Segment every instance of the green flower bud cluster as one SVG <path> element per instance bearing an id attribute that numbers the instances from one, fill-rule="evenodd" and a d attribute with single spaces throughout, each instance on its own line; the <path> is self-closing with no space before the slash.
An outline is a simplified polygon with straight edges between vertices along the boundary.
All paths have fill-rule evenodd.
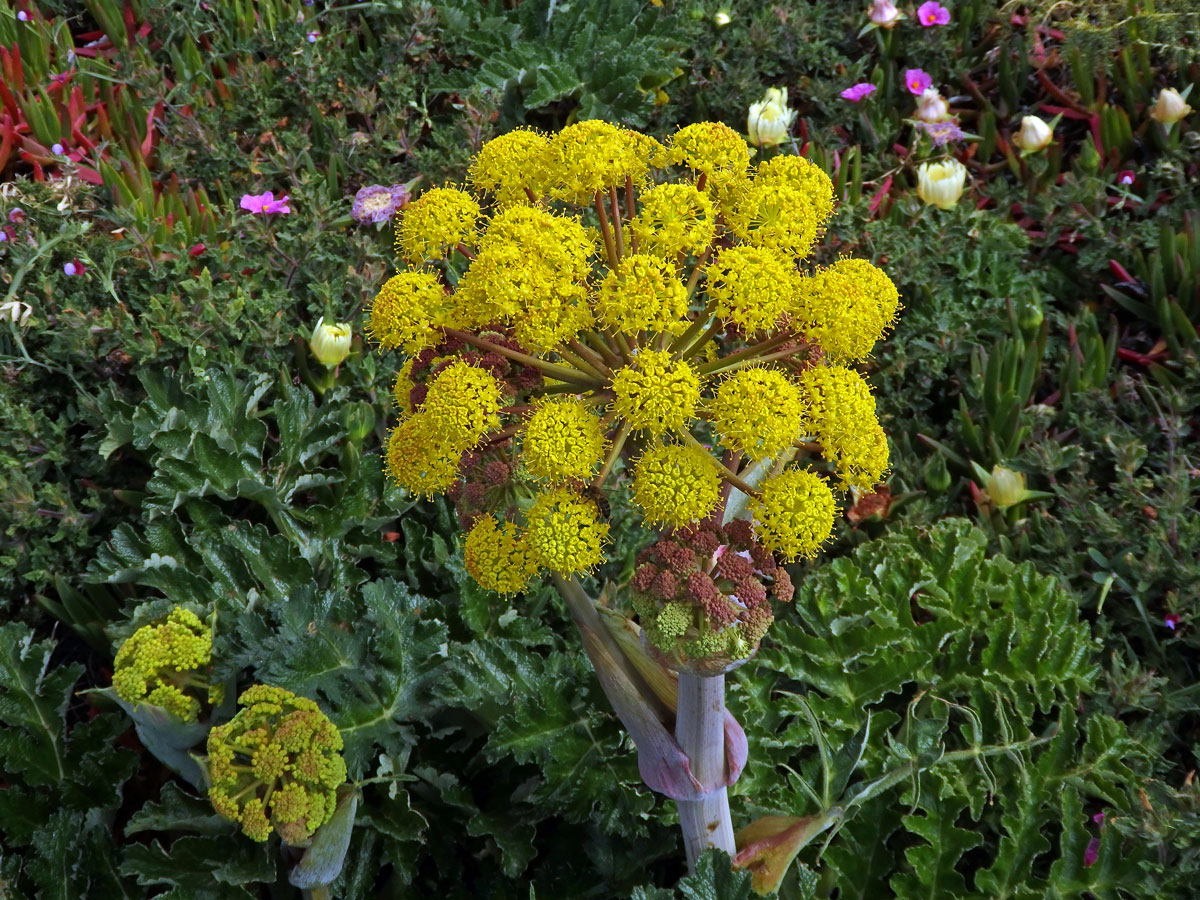
<path id="1" fill-rule="evenodd" d="M 300 845 L 333 816 L 336 806 L 336 789 L 346 780 L 347 770 L 340 752 L 344 744 L 339 731 L 313 701 L 286 690 L 259 684 L 244 691 L 238 700 L 242 708 L 231 721 L 210 731 L 207 745 L 211 780 L 210 798 L 217 813 L 241 824 L 243 832 L 255 841 L 266 841 L 273 828 L 287 844 Z"/>
<path id="2" fill-rule="evenodd" d="M 197 721 L 202 706 L 198 694 L 214 705 L 221 703 L 223 689 L 221 685 L 212 685 L 200 672 L 210 667 L 212 650 L 212 628 L 186 608 L 175 607 L 164 622 L 142 627 L 123 643 L 116 654 L 112 684 L 118 696 L 131 705 L 147 703 L 166 709 L 185 722 Z"/>

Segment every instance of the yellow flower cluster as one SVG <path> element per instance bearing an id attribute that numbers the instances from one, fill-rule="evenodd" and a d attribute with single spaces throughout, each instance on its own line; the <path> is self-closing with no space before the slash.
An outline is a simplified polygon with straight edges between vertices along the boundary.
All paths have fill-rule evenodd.
<path id="1" fill-rule="evenodd" d="M 336 789 L 346 780 L 347 770 L 340 752 L 344 744 L 340 732 L 314 702 L 284 689 L 257 684 L 243 692 L 238 701 L 241 708 L 231 721 L 209 731 L 207 746 L 211 784 L 208 795 L 217 813 L 242 825 L 242 832 L 255 841 L 266 841 L 273 828 L 287 844 L 300 845 L 332 817 L 336 808 Z"/>
<path id="2" fill-rule="evenodd" d="M 664 143 L 616 125 L 588 119 L 550 135 L 522 128 L 487 142 L 469 166 L 468 189 L 437 187 L 408 205 L 397 224 L 397 245 L 408 264 L 384 284 L 370 310 L 369 334 L 381 348 L 405 354 L 393 391 L 400 418 L 389 439 L 385 463 L 392 480 L 416 495 L 448 494 L 466 525 L 463 563 L 478 583 L 501 594 L 518 593 L 541 571 L 568 575 L 590 571 L 605 560 L 611 490 L 624 488 L 649 528 L 687 529 L 719 521 L 733 488 L 751 496 L 746 540 L 789 559 L 813 555 L 831 533 L 836 505 L 830 485 L 809 466 L 818 453 L 836 471 L 837 489 L 872 487 L 887 469 L 887 446 L 866 382 L 844 365 L 865 358 L 895 320 L 900 297 L 886 274 L 865 260 L 842 259 L 822 268 L 801 267 L 834 213 L 834 190 L 828 175 L 807 159 L 782 154 L 754 166 L 746 140 L 725 125 L 705 121 L 679 129 Z M 667 576 L 657 590 L 684 605 L 682 587 Z M 691 586 L 718 617 L 725 614 L 699 579 Z M 770 615 L 756 611 L 755 628 L 765 628 Z"/>
<path id="3" fill-rule="evenodd" d="M 210 685 L 205 676 L 211 662 L 213 629 L 184 607 L 175 607 L 164 622 L 141 627 L 121 645 L 115 657 L 112 683 L 118 697 L 132 705 L 146 703 L 163 708 L 185 722 L 197 722 L 202 702 L 195 696 L 198 688 L 208 703 L 219 704 L 222 694 L 221 685 Z"/>

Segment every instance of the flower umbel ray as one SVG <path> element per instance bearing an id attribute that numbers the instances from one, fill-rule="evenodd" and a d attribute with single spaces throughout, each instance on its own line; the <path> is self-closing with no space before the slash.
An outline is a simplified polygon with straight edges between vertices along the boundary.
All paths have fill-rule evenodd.
<path id="1" fill-rule="evenodd" d="M 842 394 L 809 387 L 826 383 L 810 373 L 864 359 L 892 324 L 900 303 L 887 275 L 866 260 L 842 260 L 820 269 L 803 262 L 833 214 L 834 192 L 827 174 L 806 158 L 784 155 L 752 167 L 750 149 L 736 132 L 716 122 L 688 125 L 665 142 L 594 119 L 549 135 L 523 128 L 486 144 L 470 167 L 469 187 L 437 187 L 409 203 L 397 220 L 397 244 L 404 260 L 372 306 L 369 333 L 382 349 L 400 351 L 405 359 L 396 390 L 399 417 L 387 455 L 388 475 L 411 494 L 448 494 L 467 532 L 465 566 L 480 584 L 504 594 L 518 593 L 542 572 L 566 576 L 590 571 L 608 560 L 613 495 L 627 496 L 647 529 L 663 534 L 720 522 L 732 490 L 747 494 L 756 513 L 738 538 L 760 556 L 749 572 L 775 572 L 772 552 L 786 558 L 814 555 L 833 529 L 834 492 L 864 486 L 886 466 L 886 443 L 863 395 L 846 392 L 845 422 L 838 419 Z M 693 587 L 714 618 L 687 638 L 696 647 L 735 646 L 705 630 L 738 606 L 754 610 L 752 576 L 741 572 L 709 591 L 698 574 Z M 770 615 L 765 611 L 753 621 L 734 615 L 746 635 L 759 635 Z M 681 604 L 693 593 L 654 591 Z"/>

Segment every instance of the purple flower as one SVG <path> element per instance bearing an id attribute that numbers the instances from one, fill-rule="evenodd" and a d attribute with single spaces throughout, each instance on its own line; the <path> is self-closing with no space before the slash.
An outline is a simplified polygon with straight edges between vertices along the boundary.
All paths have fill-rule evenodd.
<path id="1" fill-rule="evenodd" d="M 17 19 L 23 22 L 28 20 L 28 14 L 26 11 L 22 10 L 17 13 Z"/>
<path id="2" fill-rule="evenodd" d="M 857 103 L 864 99 L 876 90 L 876 86 L 870 83 L 862 82 L 864 83 L 858 83 L 842 91 L 839 95 L 844 99 Z"/>
<path id="3" fill-rule="evenodd" d="M 4 242 L 8 240 L 7 230 L 0 229 L 0 242 Z"/>
<path id="4" fill-rule="evenodd" d="M 1085 867 L 1089 867 L 1093 865 L 1097 862 L 1100 848 L 1100 842 L 1099 838 L 1094 837 L 1090 839 L 1084 854 L 1084 863 Z"/>
<path id="5" fill-rule="evenodd" d="M 947 120 L 930 123 L 924 122 L 917 122 L 916 127 L 928 136 L 932 141 L 935 147 L 941 147 L 952 141 L 960 141 L 966 137 L 966 133 L 961 130 L 955 120 Z"/>
<path id="6" fill-rule="evenodd" d="M 1124 185 L 1130 185 L 1134 183 L 1135 177 L 1135 172 L 1132 170 L 1122 170 L 1118 175 L 1117 183 Z"/>
<path id="7" fill-rule="evenodd" d="M 905 85 L 912 95 L 919 96 L 932 86 L 932 78 L 927 73 L 920 69 L 908 69 L 905 73 Z"/>
<path id="8" fill-rule="evenodd" d="M 307 39 L 309 43 L 315 43 L 320 33 L 316 30 L 307 32 Z"/>
<path id="9" fill-rule="evenodd" d="M 55 155 L 63 155 L 65 148 L 61 143 L 56 142 L 52 145 L 51 150 Z"/>
<path id="10" fill-rule="evenodd" d="M 1097 824 L 1103 826 L 1106 816 L 1105 812 L 1098 812 L 1092 816 L 1092 821 Z"/>
<path id="11" fill-rule="evenodd" d="M 1164 625 L 1171 630 L 1174 631 L 1181 622 L 1181 617 L 1173 612 L 1164 616 Z"/>
<path id="12" fill-rule="evenodd" d="M 918 19 L 921 25 L 925 27 L 948 24 L 950 20 L 950 12 L 934 0 L 928 0 L 918 8 Z"/>
<path id="13" fill-rule="evenodd" d="M 10 223 L 19 224 L 25 220 L 26 215 L 23 209 L 19 207 L 14 207 L 8 214 L 8 219 Z"/>
<path id="14" fill-rule="evenodd" d="M 275 199 L 272 190 L 259 195 L 246 194 L 241 197 L 240 207 L 253 213 L 266 214 L 272 214 L 276 213 L 287 214 L 291 212 L 288 202 L 290 198 L 286 195 L 278 200 Z"/>
<path id="15" fill-rule="evenodd" d="M 63 272 L 69 276 L 73 276 L 76 275 L 78 271 L 77 267 L 74 262 L 67 262 L 63 267 Z"/>
<path id="16" fill-rule="evenodd" d="M 361 188 L 355 195 L 352 211 L 353 218 L 361 223 L 380 223 L 388 220 L 400 209 L 407 205 L 409 198 L 407 185 L 399 184 L 388 187 L 377 185 L 372 185 Z"/>

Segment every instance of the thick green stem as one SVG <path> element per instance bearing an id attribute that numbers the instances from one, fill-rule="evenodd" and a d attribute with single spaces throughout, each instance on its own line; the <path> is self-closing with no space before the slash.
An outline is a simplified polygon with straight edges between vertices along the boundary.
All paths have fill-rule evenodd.
<path id="1" fill-rule="evenodd" d="M 704 677 L 682 672 L 678 675 L 678 699 L 675 732 L 676 741 L 688 757 L 693 775 L 702 785 L 724 782 L 726 775 L 724 720 L 724 676 Z M 694 873 L 697 859 L 709 848 L 717 848 L 733 856 L 736 852 L 726 787 L 721 787 L 701 799 L 693 801 L 677 801 L 677 805 L 689 870 Z"/>

